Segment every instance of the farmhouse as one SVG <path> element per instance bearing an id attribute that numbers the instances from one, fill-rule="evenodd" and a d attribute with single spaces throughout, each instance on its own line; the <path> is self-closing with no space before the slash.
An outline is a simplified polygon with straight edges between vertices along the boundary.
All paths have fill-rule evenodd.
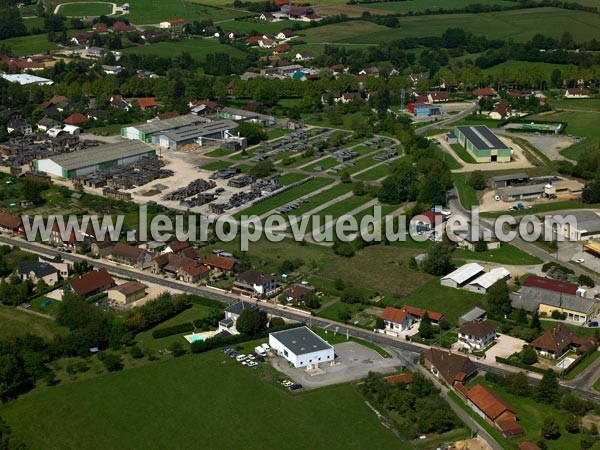
<path id="1" fill-rule="evenodd" d="M 483 350 L 497 338 L 496 334 L 497 324 L 486 320 L 476 320 L 463 324 L 458 331 L 458 341 L 465 348 L 472 351 Z"/>
<path id="2" fill-rule="evenodd" d="M 467 263 L 449 274 L 445 276 L 441 279 L 441 285 L 444 286 L 456 288 L 460 288 L 465 286 L 479 276 L 484 272 L 484 268 L 480 265 L 476 263 Z"/>
<path id="3" fill-rule="evenodd" d="M 589 90 L 584 88 L 570 88 L 566 90 L 565 94 L 565 98 L 589 98 Z"/>
<path id="4" fill-rule="evenodd" d="M 155 156 L 155 150 L 143 143 L 139 142 L 134 143 L 126 141 L 94 147 L 61 154 L 44 159 L 34 161 L 34 168 L 55 176 L 65 178 L 74 178 L 104 169 L 127 164 L 137 161 L 144 157 L 151 157 Z"/>
<path id="5" fill-rule="evenodd" d="M 510 278 L 510 272 L 506 269 L 502 267 L 498 267 L 490 270 L 489 272 L 483 274 L 472 281 L 468 284 L 467 289 L 473 292 L 482 294 L 486 294 L 488 291 L 496 282 Z"/>
<path id="6" fill-rule="evenodd" d="M 427 350 L 424 355 L 424 366 L 429 369 L 434 376 L 441 379 L 450 386 L 454 386 L 455 383 L 462 383 L 476 374 L 477 369 L 473 362 L 466 356 L 452 353 L 448 350 L 437 349 L 432 347 Z"/>
<path id="7" fill-rule="evenodd" d="M 58 281 L 59 275 L 59 271 L 53 266 L 47 262 L 33 261 L 20 261 L 18 264 L 17 273 L 22 281 L 29 280 L 36 284 L 42 279 L 47 285 L 52 286 Z"/>
<path id="8" fill-rule="evenodd" d="M 98 270 L 94 270 L 76 279 L 71 280 L 69 283 L 70 288 L 77 294 L 85 298 L 86 297 L 105 291 L 111 288 L 116 284 L 113 278 L 109 274 L 105 268 Z"/>
<path id="9" fill-rule="evenodd" d="M 184 25 L 184 20 L 182 19 L 173 19 L 168 21 L 160 22 L 159 24 L 159 28 L 164 29 L 170 29 L 175 30 L 182 29 Z"/>
<path id="10" fill-rule="evenodd" d="M 200 260 L 200 263 L 207 266 L 213 272 L 213 276 L 218 276 L 223 275 L 230 276 L 236 263 L 236 259 L 231 257 L 226 257 L 218 255 L 212 254 L 207 257 L 207 258 Z"/>
<path id="11" fill-rule="evenodd" d="M 510 162 L 511 158 L 511 149 L 495 135 L 488 127 L 481 125 L 473 126 L 456 126 L 454 132 L 458 139 L 459 144 L 469 151 L 477 162 Z"/>
<path id="12" fill-rule="evenodd" d="M 300 367 L 317 368 L 321 362 L 332 362 L 335 357 L 334 348 L 307 327 L 303 326 L 269 334 L 269 345 L 275 353 L 288 361 L 293 367 L 300 368 Z"/>
<path id="13" fill-rule="evenodd" d="M 467 405 L 472 408 L 475 412 L 498 430 L 506 438 L 512 437 L 524 434 L 524 430 L 517 420 L 516 411 L 509 406 L 492 391 L 480 384 L 477 384 L 467 392 L 465 387 L 459 391 L 466 399 Z"/>
<path id="14" fill-rule="evenodd" d="M 552 358 L 559 358 L 569 350 L 574 349 L 581 351 L 588 351 L 593 348 L 594 344 L 593 339 L 587 339 L 572 331 L 565 325 L 561 323 L 557 323 L 553 328 L 545 330 L 541 335 L 530 344 L 541 356 Z"/>
<path id="15" fill-rule="evenodd" d="M 432 92 L 427 94 L 427 98 L 429 103 L 431 103 L 448 102 L 449 98 L 448 93 L 446 92 Z"/>
<path id="16" fill-rule="evenodd" d="M 2 212 L 0 212 L 0 232 L 5 233 L 10 233 L 14 235 L 20 235 L 24 234 L 23 223 L 21 217 Z"/>
<path id="17" fill-rule="evenodd" d="M 123 284 L 114 287 L 108 290 L 107 292 L 109 300 L 113 301 L 120 305 L 125 305 L 133 302 L 142 298 L 146 295 L 145 290 L 145 285 L 135 281 L 130 281 Z"/>

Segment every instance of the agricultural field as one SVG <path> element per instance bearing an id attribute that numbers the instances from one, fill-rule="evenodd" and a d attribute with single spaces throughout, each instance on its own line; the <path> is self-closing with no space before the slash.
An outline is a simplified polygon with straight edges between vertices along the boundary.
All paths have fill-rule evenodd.
<path id="1" fill-rule="evenodd" d="M 564 110 L 587 111 L 592 111 L 596 113 L 600 113 L 600 98 L 580 99 L 556 99 L 550 98 L 549 103 L 557 109 Z"/>
<path id="2" fill-rule="evenodd" d="M 403 1 L 385 2 L 375 3 L 371 3 L 367 5 L 369 9 L 373 9 L 385 11 L 392 13 L 401 13 L 406 14 L 411 12 L 418 13 L 429 11 L 433 12 L 443 10 L 459 9 L 473 4 L 473 0 L 448 0 L 441 2 L 434 0 L 407 0 Z M 486 2 L 486 5 L 497 5 L 507 7 L 514 7 L 515 3 L 507 0 L 491 0 Z"/>
<path id="3" fill-rule="evenodd" d="M 501 74 L 505 71 L 509 73 L 512 73 L 516 71 L 523 71 L 532 70 L 541 71 L 546 75 L 548 82 L 554 69 L 565 70 L 566 65 L 548 63 L 538 62 L 520 61 L 510 60 L 505 62 L 488 68 L 483 70 L 484 74 L 497 75 Z"/>
<path id="4" fill-rule="evenodd" d="M 202 448 L 222 448 L 224 438 L 228 448 L 262 449 L 267 448 L 301 449 L 318 446 L 326 441 L 329 449 L 409 449 L 409 444 L 401 441 L 389 430 L 383 427 L 350 383 L 293 395 L 276 384 L 272 371 L 250 369 L 235 362 L 215 350 L 205 354 L 190 355 L 87 380 L 37 390 L 16 401 L 0 407 L 0 414 L 28 448 L 60 449 L 69 448 L 86 449 L 109 448 L 116 450 L 138 448 L 168 449 L 197 447 L 201 443 Z M 332 428 L 344 439 L 330 439 Z M 52 414 L 39 414 L 50 410 Z"/>
<path id="5" fill-rule="evenodd" d="M 600 31 L 600 15 L 590 14 L 586 12 L 549 8 L 524 9 L 490 13 L 439 15 L 406 17 L 401 19 L 402 26 L 397 29 L 379 30 L 369 34 L 362 33 L 353 37 L 346 36 L 338 38 L 335 42 L 342 42 L 366 44 L 376 44 L 408 37 L 440 36 L 449 28 L 460 28 L 478 35 L 484 35 L 488 38 L 511 38 L 515 41 L 524 42 L 539 33 L 547 36 L 560 37 L 565 29 L 569 29 L 575 40 L 588 41 L 597 36 Z M 317 28 L 322 31 L 328 27 Z M 319 42 L 316 38 L 311 42 Z M 332 29 L 330 37 L 334 34 Z"/>
<path id="6" fill-rule="evenodd" d="M 313 28 L 299 32 L 303 40 L 310 43 L 348 42 L 352 39 L 356 39 L 357 43 L 363 43 L 361 37 L 381 33 L 389 32 L 389 28 L 369 22 L 357 21 L 352 21 L 322 26 Z"/>
<path id="7" fill-rule="evenodd" d="M 143 55 L 156 55 L 160 57 L 169 57 L 183 52 L 187 52 L 195 59 L 203 62 L 208 54 L 219 53 L 224 53 L 234 58 L 244 59 L 247 55 L 240 50 L 228 45 L 221 44 L 217 41 L 213 40 L 198 38 L 193 39 L 186 39 L 179 41 L 170 41 L 132 47 L 123 50 L 124 53 L 133 53 Z"/>
<path id="8" fill-rule="evenodd" d="M 107 15 L 112 13 L 112 7 L 109 3 L 93 2 L 86 3 L 81 1 L 80 3 L 66 4 L 60 7 L 58 14 L 68 17 L 83 17 L 94 16 Z"/>
<path id="9" fill-rule="evenodd" d="M 54 320 L 29 313 L 17 309 L 13 307 L 0 306 L 0 338 L 4 338 L 20 336 L 27 334 L 37 335 L 50 340 L 56 335 L 66 335 L 67 329 L 57 324 Z"/>
<path id="10" fill-rule="evenodd" d="M 276 33 L 285 29 L 290 29 L 293 25 L 299 23 L 296 21 L 285 20 L 277 22 L 270 22 L 256 19 L 258 20 L 236 20 L 225 22 L 219 24 L 224 31 L 235 31 L 249 33 L 253 31 L 260 33 Z"/>
<path id="11" fill-rule="evenodd" d="M 468 250 L 456 249 L 452 254 L 455 259 L 477 260 L 494 263 L 516 265 L 532 265 L 541 264 L 543 261 L 536 257 L 528 254 L 513 246 L 507 243 L 502 243 L 499 249 L 482 252 L 472 252 Z"/>

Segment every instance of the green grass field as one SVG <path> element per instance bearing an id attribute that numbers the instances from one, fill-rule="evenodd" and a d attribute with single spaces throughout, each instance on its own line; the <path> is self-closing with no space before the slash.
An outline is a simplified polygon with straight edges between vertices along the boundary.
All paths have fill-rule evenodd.
<path id="1" fill-rule="evenodd" d="M 557 109 L 571 110 L 586 111 L 592 111 L 600 114 L 600 98 L 591 98 L 589 99 L 568 99 L 550 100 L 550 104 L 551 104 Z"/>
<path id="2" fill-rule="evenodd" d="M 276 33 L 285 29 L 289 29 L 298 22 L 296 21 L 285 20 L 277 22 L 272 22 L 257 20 L 236 20 L 222 23 L 221 26 L 225 31 L 236 31 L 248 33 L 255 31 L 259 33 Z"/>
<path id="3" fill-rule="evenodd" d="M 274 448 L 301 449 L 326 445 L 330 449 L 409 449 L 409 444 L 401 441 L 382 425 L 351 385 L 347 384 L 295 394 L 290 393 L 269 379 L 267 372 L 253 370 L 236 362 L 216 351 L 198 355 L 190 355 L 83 381 L 37 390 L 16 401 L 0 407 L 0 413 L 20 439 L 31 449 L 62 450 L 68 448 L 81 450 L 107 448 L 118 450 L 141 449 L 238 448 L 257 449 Z M 332 430 L 342 438 L 332 440 Z"/>
<path id="4" fill-rule="evenodd" d="M 53 42 L 48 42 L 47 34 L 37 34 L 35 35 L 23 36 L 7 39 L 1 41 L 3 45 L 11 49 L 14 54 L 19 56 L 36 54 L 39 53 L 43 53 L 57 48 L 57 44 Z"/>
<path id="5" fill-rule="evenodd" d="M 491 250 L 484 252 L 472 252 L 468 250 L 458 249 L 453 252 L 453 257 L 457 259 L 473 260 L 477 260 L 502 264 L 525 265 L 530 265 L 541 264 L 542 262 L 539 258 L 532 256 L 513 246 L 506 243 L 502 243 L 500 248 L 495 250 Z"/>
<path id="6" fill-rule="evenodd" d="M 347 42 L 351 39 L 356 39 L 359 44 L 362 36 L 368 36 L 380 33 L 389 32 L 389 28 L 369 22 L 357 21 L 352 21 L 316 27 L 298 33 L 304 36 L 302 40 L 311 43 Z"/>
<path id="7" fill-rule="evenodd" d="M 600 16 L 580 11 L 565 10 L 548 7 L 544 8 L 524 9 L 489 13 L 440 15 L 405 17 L 401 19 L 401 25 L 398 29 L 380 30 L 368 34 L 355 32 L 354 36 L 341 36 L 335 41 L 340 42 L 367 44 L 375 44 L 410 37 L 440 36 L 449 28 L 461 28 L 467 31 L 493 39 L 511 38 L 515 41 L 522 42 L 528 40 L 538 33 L 548 36 L 560 37 L 565 29 L 569 29 L 575 40 L 587 41 L 597 36 L 600 31 Z M 330 37 L 335 37 L 335 31 L 326 32 L 326 27 L 319 27 L 320 31 Z M 319 39 L 306 40 L 310 42 L 319 42 Z"/>
<path id="8" fill-rule="evenodd" d="M 396 306 L 400 306 L 405 303 L 409 305 L 443 313 L 447 321 L 452 325 L 456 325 L 459 317 L 469 311 L 476 306 L 485 308 L 486 304 L 486 296 L 478 293 L 441 286 L 439 279 L 436 278 L 404 299 L 389 301 L 387 303 Z"/>
<path id="9" fill-rule="evenodd" d="M 405 0 L 403 1 L 373 3 L 365 4 L 364 6 L 370 9 L 374 9 L 396 13 L 423 12 L 428 10 L 433 11 L 445 10 L 463 8 L 469 5 L 473 4 L 473 0 L 445 0 L 443 3 L 436 0 Z M 505 0 L 488 0 L 485 5 L 515 6 L 513 2 Z"/>
<path id="10" fill-rule="evenodd" d="M 229 45 L 221 44 L 217 41 L 199 38 L 192 39 L 186 39 L 179 41 L 160 42 L 155 44 L 143 45 L 128 48 L 123 50 L 124 53 L 130 53 L 152 55 L 156 55 L 160 57 L 169 57 L 183 52 L 187 52 L 195 59 L 203 62 L 208 54 L 219 53 L 223 53 L 227 54 L 231 57 L 244 59 L 247 54 Z"/>
<path id="11" fill-rule="evenodd" d="M 509 60 L 505 62 L 488 68 L 482 71 L 486 74 L 501 76 L 505 74 L 510 74 L 518 71 L 535 70 L 539 70 L 543 72 L 549 81 L 553 70 L 557 69 L 561 70 L 565 70 L 566 65 L 547 63 Z"/>
<path id="12" fill-rule="evenodd" d="M 352 190 L 353 186 L 352 184 L 337 184 L 325 190 L 306 199 L 306 202 L 302 203 L 299 208 L 290 213 L 292 215 L 299 216 L 323 204 L 346 194 Z"/>
<path id="13" fill-rule="evenodd" d="M 459 157 L 460 159 L 466 163 L 472 164 L 476 164 L 476 160 L 473 157 L 462 145 L 458 144 L 450 144 L 451 147 L 454 151 Z"/>
<path id="14" fill-rule="evenodd" d="M 386 164 L 381 164 L 381 165 L 374 167 L 355 176 L 356 179 L 363 181 L 373 181 L 378 180 L 387 176 L 389 172 L 390 166 Z"/>
<path id="15" fill-rule="evenodd" d="M 255 205 L 249 207 L 240 212 L 235 214 L 234 217 L 239 218 L 239 216 L 243 214 L 248 215 L 261 215 L 270 211 L 289 202 L 296 200 L 300 197 L 308 194 L 313 191 L 320 189 L 333 182 L 335 180 L 328 178 L 314 178 L 314 179 L 276 195 Z"/>
<path id="16" fill-rule="evenodd" d="M 59 9 L 59 14 L 65 16 L 69 17 L 74 16 L 80 17 L 91 16 L 97 16 L 104 15 L 112 13 L 112 6 L 107 3 L 100 3 L 92 2 L 88 3 L 80 2 L 81 3 L 67 4 L 63 6 Z"/>
<path id="17" fill-rule="evenodd" d="M 292 184 L 301 180 L 305 178 L 305 175 L 298 173 L 292 172 L 281 175 L 278 178 L 279 183 L 284 186 Z"/>
<path id="18" fill-rule="evenodd" d="M 469 209 L 480 204 L 477 194 L 477 192 L 473 187 L 466 183 L 466 177 L 464 173 L 453 173 L 451 177 L 458 193 L 459 199 L 461 204 L 464 208 Z"/>
<path id="19" fill-rule="evenodd" d="M 202 169 L 207 170 L 214 171 L 218 170 L 222 168 L 230 167 L 234 164 L 232 162 L 222 161 L 214 161 L 208 163 L 201 166 Z"/>
<path id="20" fill-rule="evenodd" d="M 59 325 L 53 320 L 18 310 L 13 307 L 0 306 L 0 338 L 20 336 L 27 334 L 37 335 L 51 340 L 55 335 L 65 335 L 67 331 L 65 328 Z"/>

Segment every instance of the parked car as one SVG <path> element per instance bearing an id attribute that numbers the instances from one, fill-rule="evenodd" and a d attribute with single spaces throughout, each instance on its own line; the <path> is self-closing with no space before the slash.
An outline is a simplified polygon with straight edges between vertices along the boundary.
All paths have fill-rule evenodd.
<path id="1" fill-rule="evenodd" d="M 293 384 L 287 388 L 289 388 L 289 390 L 297 390 L 303 387 L 302 386 L 301 384 Z"/>
<path id="2" fill-rule="evenodd" d="M 269 345 L 265 343 L 261 345 L 263 346 L 262 347 L 265 352 L 270 352 L 271 349 Z"/>
<path id="3" fill-rule="evenodd" d="M 256 361 L 263 362 L 265 362 L 265 358 L 264 357 L 260 355 L 256 355 L 255 357 Z"/>
<path id="4" fill-rule="evenodd" d="M 238 362 L 245 361 L 247 358 L 247 356 L 243 354 L 239 354 L 236 358 L 236 359 Z"/>
<path id="5" fill-rule="evenodd" d="M 586 261 L 585 260 L 584 258 L 580 258 L 576 259 L 576 261 L 577 263 L 582 264 Z"/>

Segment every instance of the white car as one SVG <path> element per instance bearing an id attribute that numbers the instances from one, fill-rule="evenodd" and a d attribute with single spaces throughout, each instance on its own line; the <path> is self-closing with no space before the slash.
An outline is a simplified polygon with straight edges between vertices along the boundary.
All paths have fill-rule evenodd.
<path id="1" fill-rule="evenodd" d="M 239 362 L 241 362 L 247 359 L 246 355 L 242 354 L 241 354 L 237 356 L 236 359 Z"/>
<path id="2" fill-rule="evenodd" d="M 251 354 L 249 355 L 248 355 L 247 359 L 251 361 L 252 361 L 256 358 Z"/>
<path id="3" fill-rule="evenodd" d="M 254 361 L 248 361 L 246 365 L 250 367 L 254 367 L 258 365 L 258 363 Z"/>
<path id="4" fill-rule="evenodd" d="M 261 345 L 263 346 L 262 347 L 265 352 L 270 352 L 270 350 L 271 350 L 269 345 L 265 343 Z"/>
<path id="5" fill-rule="evenodd" d="M 576 258 L 576 262 L 580 264 L 582 264 L 586 261 L 582 258 L 578 258 L 577 260 Z"/>

